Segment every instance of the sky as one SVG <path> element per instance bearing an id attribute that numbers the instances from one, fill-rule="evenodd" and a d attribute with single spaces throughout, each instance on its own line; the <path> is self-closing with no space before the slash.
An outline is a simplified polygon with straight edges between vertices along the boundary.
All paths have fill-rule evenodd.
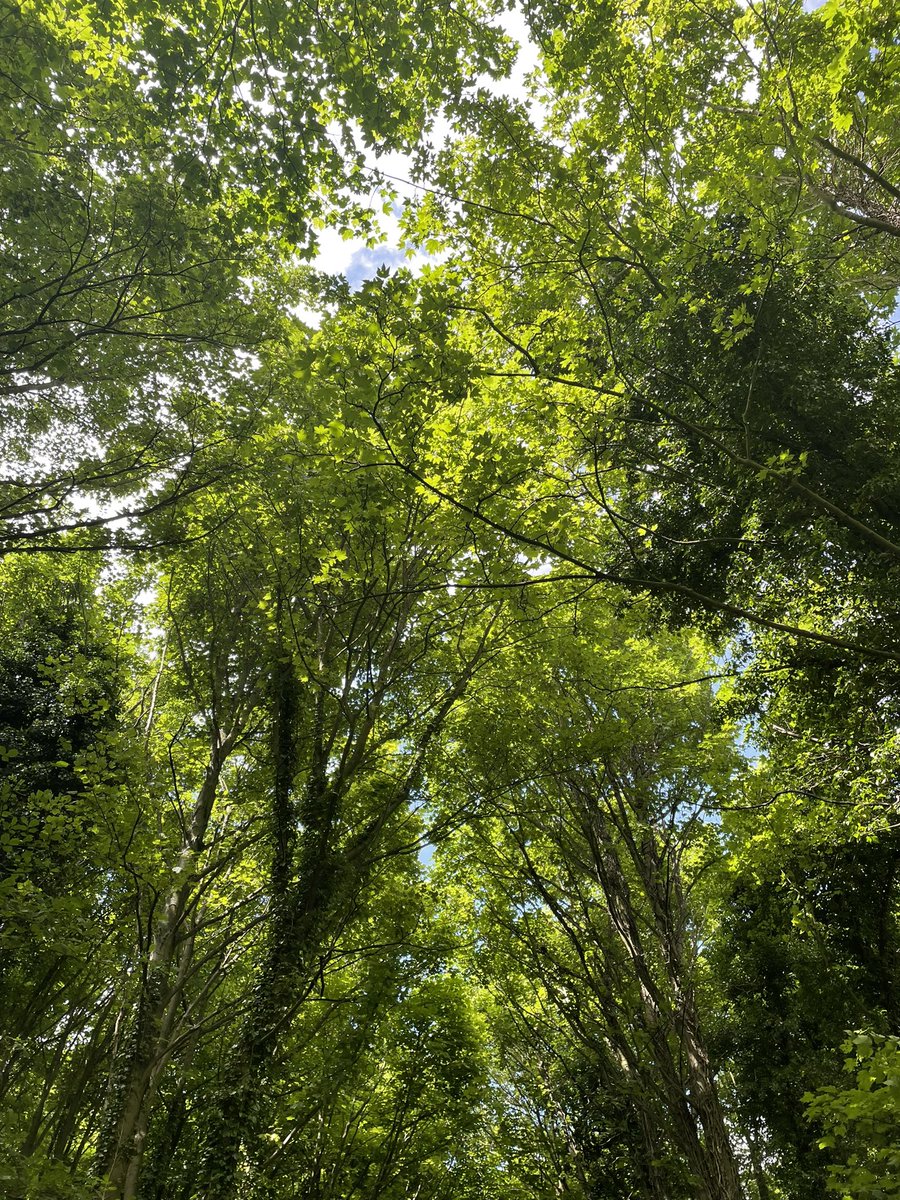
<path id="1" fill-rule="evenodd" d="M 367 247 L 363 238 L 344 239 L 335 229 L 327 229 L 319 234 L 319 249 L 313 265 L 325 273 L 345 276 L 353 289 L 358 289 L 366 279 L 372 278 L 381 266 L 393 269 L 404 266 L 415 272 L 432 257 L 418 251 L 411 253 L 403 246 L 400 224 L 400 207 L 395 204 L 393 213 L 379 217 L 384 241 L 375 248 Z M 527 98 L 526 77 L 539 63 L 538 47 L 530 40 L 526 19 L 519 8 L 500 14 L 497 24 L 520 45 L 518 55 L 509 77 L 502 80 L 495 80 L 486 75 L 477 77 L 476 83 L 497 94 L 527 102 L 539 119 L 539 104 Z M 391 177 L 401 200 L 415 196 L 415 186 L 401 182 L 412 178 L 411 157 L 397 152 L 377 156 L 364 148 L 369 165 Z M 449 126 L 439 118 L 432 136 L 435 145 L 439 147 L 449 132 Z M 294 311 L 297 316 L 311 324 L 318 324 L 320 315 L 304 306 L 298 306 Z M 803 0 L 804 11 L 811 12 L 821 7 L 827 0 Z M 359 197 L 365 202 L 370 198 Z"/>
<path id="2" fill-rule="evenodd" d="M 410 258 L 402 245 L 399 220 L 399 207 L 395 205 L 393 213 L 379 218 L 385 241 L 374 249 L 366 246 L 363 238 L 344 240 L 336 230 L 328 229 L 319 234 L 319 251 L 313 265 L 324 272 L 346 276 L 352 288 L 358 288 L 363 281 L 374 276 L 379 267 L 395 268 L 404 265 L 416 272 L 430 257 L 417 251 Z M 497 20 L 500 27 L 519 44 L 519 52 L 510 76 L 503 80 L 495 80 L 486 75 L 479 76 L 475 82 L 496 94 L 526 101 L 525 79 L 538 63 L 538 50 L 529 37 L 524 16 L 518 9 L 502 13 Z M 391 177 L 401 198 L 412 198 L 416 188 L 395 181 L 410 180 L 412 173 L 410 156 L 394 152 L 377 157 L 371 152 L 367 152 L 368 163 Z M 449 125 L 439 120 L 431 139 L 437 147 L 449 133 Z M 307 311 L 297 313 L 310 321 L 315 315 Z"/>

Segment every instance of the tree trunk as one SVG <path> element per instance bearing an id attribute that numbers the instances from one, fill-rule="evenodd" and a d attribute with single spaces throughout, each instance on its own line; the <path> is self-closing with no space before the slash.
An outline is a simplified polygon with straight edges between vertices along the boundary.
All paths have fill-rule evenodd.
<path id="1" fill-rule="evenodd" d="M 585 827 L 597 873 L 613 923 L 630 960 L 641 992 L 643 1024 L 654 1050 L 655 1067 L 664 1097 L 674 1140 L 694 1176 L 697 1200 L 741 1200 L 742 1194 L 738 1170 L 706 1050 L 701 1038 L 692 989 L 684 985 L 682 894 L 676 861 L 669 855 L 660 856 L 652 838 L 635 839 L 630 817 L 641 822 L 641 813 L 628 813 L 620 787 L 613 785 L 618 808 L 607 818 L 596 803 Z M 654 925 L 666 974 L 660 983 L 654 978 L 638 924 L 635 905 L 611 828 L 613 822 L 632 858 L 654 915 Z"/>
<path id="2" fill-rule="evenodd" d="M 174 871 L 174 883 L 165 900 L 162 912 L 154 927 L 150 954 L 142 978 L 127 1059 L 119 1070 L 107 1112 L 98 1155 L 98 1172 L 105 1180 L 102 1200 L 132 1200 L 136 1196 L 142 1154 L 159 1073 L 167 1054 L 171 1021 L 185 973 L 183 962 L 175 985 L 171 982 L 172 965 L 182 937 L 181 929 L 194 885 L 192 874 L 197 855 L 202 852 L 223 765 L 236 741 L 236 732 L 225 735 L 215 732 L 205 776 L 192 811 L 190 825 Z"/>
<path id="3" fill-rule="evenodd" d="M 311 954 L 319 943 L 320 927 L 328 909 L 331 890 L 329 843 L 338 800 L 326 783 L 326 754 L 323 747 L 324 692 L 319 691 L 315 714 L 311 768 L 303 804 L 304 845 L 297 884 L 293 882 L 297 821 L 293 797 L 297 755 L 296 740 L 297 684 L 292 664 L 285 664 L 275 679 L 273 734 L 273 754 L 271 903 L 272 909 L 267 957 L 254 989 L 254 1001 L 235 1047 L 207 1131 L 200 1175 L 200 1194 L 207 1200 L 229 1200 L 235 1193 L 238 1166 L 245 1137 L 254 1133 L 258 1123 L 254 1110 L 261 1073 L 274 1051 L 279 1033 L 292 1012 L 307 976 Z"/>

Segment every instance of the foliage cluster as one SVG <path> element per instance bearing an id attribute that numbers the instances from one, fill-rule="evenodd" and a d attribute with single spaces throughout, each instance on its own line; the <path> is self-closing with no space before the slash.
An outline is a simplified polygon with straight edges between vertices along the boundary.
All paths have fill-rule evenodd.
<path id="1" fill-rule="evenodd" d="M 131 0 L 0 0 L 0 92 L 8 117 L 0 148 L 0 1191 L 16 1200 L 812 1200 L 827 1191 L 850 1200 L 900 1195 L 900 592 L 900 364 L 894 312 L 900 275 L 900 13 L 894 0 L 751 0 L 527 0 L 518 12 L 538 57 L 521 95 L 502 84 L 516 57 L 498 0 L 441 3 Z M 403 245 L 426 265 L 378 273 L 355 288 L 310 266 L 323 228 L 372 244 L 398 198 L 382 165 L 404 160 L 415 187 L 400 216 Z"/>

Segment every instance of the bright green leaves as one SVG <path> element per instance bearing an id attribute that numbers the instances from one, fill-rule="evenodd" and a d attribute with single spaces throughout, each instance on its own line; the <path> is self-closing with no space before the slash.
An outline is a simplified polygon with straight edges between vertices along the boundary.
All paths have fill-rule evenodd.
<path id="1" fill-rule="evenodd" d="M 828 1168 L 849 1194 L 870 1195 L 894 1165 L 895 1044 L 883 1032 L 859 1037 L 847 1087 L 828 1053 L 848 1028 L 893 1029 L 899 1014 L 896 898 L 898 484 L 896 340 L 873 317 L 891 302 L 897 53 L 889 3 L 770 6 L 530 2 L 527 16 L 543 57 L 525 99 L 496 96 L 472 80 L 510 66 L 511 46 L 490 24 L 495 5 L 169 3 L 86 3 L 10 9 L 0 65 L 11 125 L 0 206 L 8 218 L 0 265 L 11 318 L 0 340 L 6 459 L 1 547 L 23 556 L 5 570 L 1 715 L 3 935 L 19 957 L 2 982 L 27 1002 L 0 1087 L 17 1159 L 114 1162 L 146 1146 L 141 1195 L 198 1195 L 210 1180 L 257 1195 L 476 1197 L 737 1196 L 732 1138 L 751 1157 L 750 1185 L 807 1200 Z M 403 215 L 404 244 L 448 256 L 421 271 L 382 272 L 358 291 L 302 267 L 321 228 L 374 237 L 369 153 L 412 149 L 431 190 Z M 828 1143 L 820 1160 L 799 1115 L 804 1091 Z M 455 135 L 435 158 L 425 139 L 439 113 Z M 288 317 L 300 300 L 326 313 L 315 331 Z M 108 551 L 103 571 L 86 571 L 77 550 Z"/>
<path id="2" fill-rule="evenodd" d="M 858 1200 L 898 1195 L 900 1164 L 900 1044 L 896 1037 L 860 1032 L 845 1041 L 841 1048 L 846 1056 L 845 1071 L 854 1076 L 853 1086 L 827 1086 L 804 1096 L 808 1117 L 823 1131 L 818 1142 L 820 1149 L 838 1151 L 843 1160 L 828 1168 L 828 1190 Z"/>
<path id="3" fill-rule="evenodd" d="M 728 731 L 720 728 L 704 678 L 707 668 L 702 648 L 673 638 L 645 641 L 636 611 L 613 621 L 600 594 L 573 596 L 550 584 L 524 599 L 535 634 L 501 650 L 454 719 L 438 801 L 452 808 L 461 793 L 475 805 L 469 825 L 439 852 L 436 878 L 471 930 L 467 969 L 492 992 L 497 1013 L 491 1028 L 504 1060 L 497 1077 L 509 1101 L 509 1124 L 533 1103 L 555 1114 L 529 1137 L 514 1178 L 550 1179 L 566 1169 L 567 1154 L 579 1156 L 581 1186 L 623 1190 L 666 1161 L 662 1176 L 675 1195 L 683 1185 L 686 1142 L 669 1121 L 679 1095 L 655 1102 L 642 1081 L 645 1065 L 682 1052 L 664 1038 L 675 1031 L 670 1006 L 694 1004 L 695 989 L 707 986 L 678 896 L 695 886 L 722 857 L 722 845 L 709 818 L 738 771 Z M 653 1146 L 641 1141 L 642 1120 L 657 1131 Z"/>
<path id="4" fill-rule="evenodd" d="M 473 73 L 503 70 L 510 48 L 487 20 L 493 6 L 440 7 L 426 13 L 374 3 L 362 6 L 334 3 L 317 12 L 278 3 L 243 5 L 228 1 L 222 5 L 30 4 L 8 9 L 3 44 L 3 94 L 12 120 L 0 204 L 7 217 L 0 272 L 7 321 L 0 335 L 0 402 L 4 411 L 4 454 L 20 461 L 34 457 L 30 438 L 54 435 L 50 453 L 67 456 L 62 478 L 23 468 L 21 486 L 4 487 L 4 516 L 16 519 L 3 545 L 41 538 L 54 542 L 67 526 L 90 530 L 82 545 L 142 542 L 128 517 L 174 504 L 173 473 L 186 491 L 217 474 L 195 460 L 197 446 L 180 402 L 187 395 L 233 399 L 232 376 L 246 373 L 246 355 L 282 335 L 288 280 L 313 252 L 316 226 L 333 219 L 348 233 L 373 234 L 375 216 L 357 193 L 372 193 L 354 137 L 379 150 L 414 149 L 441 106 L 457 104 Z M 125 527 L 110 538 L 103 522 L 91 527 L 73 498 L 108 502 L 110 493 L 128 496 Z"/>

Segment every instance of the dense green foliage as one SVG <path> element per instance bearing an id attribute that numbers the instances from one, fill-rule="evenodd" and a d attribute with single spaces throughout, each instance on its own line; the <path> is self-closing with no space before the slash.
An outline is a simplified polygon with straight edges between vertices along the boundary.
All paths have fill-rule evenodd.
<path id="1" fill-rule="evenodd" d="M 500 0 L 438 4 L 0 0 L 0 297 L 0 1192 L 12 1200 L 740 1200 L 870 1199 L 900 1195 L 900 346 L 900 12 L 894 0 L 762 0 L 528 0 L 517 13 L 537 58 L 523 86 L 505 84 L 517 53 Z M 316 267 L 317 237 L 337 232 L 372 250 L 395 214 L 416 269 L 380 269 L 358 286 Z"/>

